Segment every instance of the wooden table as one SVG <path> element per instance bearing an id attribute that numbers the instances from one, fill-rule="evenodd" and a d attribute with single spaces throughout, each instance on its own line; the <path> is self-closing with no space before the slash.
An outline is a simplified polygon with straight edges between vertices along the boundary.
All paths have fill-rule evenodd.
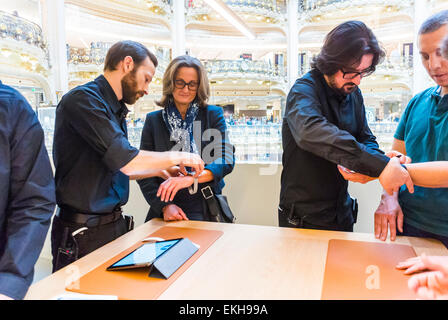
<path id="1" fill-rule="evenodd" d="M 63 269 L 32 285 L 25 299 L 50 299 L 60 294 L 71 293 L 64 290 L 67 284 L 87 273 L 163 226 L 183 227 L 216 230 L 221 230 L 225 233 L 189 268 L 163 293 L 159 297 L 159 299 L 184 299 L 188 300 L 207 299 L 320 299 L 323 281 L 328 243 L 329 239 L 337 239 L 376 242 L 382 242 L 374 238 L 374 234 L 339 232 L 286 228 L 250 225 L 216 223 L 192 221 L 166 222 L 159 219 L 153 219 L 125 235 L 95 251 Z M 427 239 L 404 237 L 398 237 L 394 243 L 411 245 L 418 255 L 425 253 L 429 255 L 448 255 L 448 251 L 439 241 Z"/>

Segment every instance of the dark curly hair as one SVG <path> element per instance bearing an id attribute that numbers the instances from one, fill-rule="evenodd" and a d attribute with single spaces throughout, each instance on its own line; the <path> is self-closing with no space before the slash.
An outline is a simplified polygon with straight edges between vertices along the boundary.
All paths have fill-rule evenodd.
<path id="1" fill-rule="evenodd" d="M 373 54 L 373 59 L 371 67 L 374 72 L 376 65 L 380 63 L 385 57 L 385 51 L 381 47 L 372 31 L 361 21 L 348 21 L 339 25 L 327 34 L 325 41 L 320 53 L 311 61 L 311 67 L 319 70 L 324 74 L 329 76 L 334 75 L 340 68 L 357 66 L 365 54 Z"/>

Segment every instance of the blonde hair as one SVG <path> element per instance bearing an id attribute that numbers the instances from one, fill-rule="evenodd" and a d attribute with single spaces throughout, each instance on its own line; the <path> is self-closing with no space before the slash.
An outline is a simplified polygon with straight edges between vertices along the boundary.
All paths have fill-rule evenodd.
<path id="1" fill-rule="evenodd" d="M 204 67 L 200 61 L 196 58 L 192 57 L 188 55 L 183 55 L 177 57 L 170 62 L 164 74 L 162 84 L 162 97 L 160 101 L 156 101 L 157 105 L 165 108 L 173 99 L 173 95 L 172 94 L 175 88 L 174 84 L 175 78 L 179 69 L 183 67 L 189 67 L 194 68 L 197 72 L 199 85 L 197 91 L 195 100 L 198 104 L 199 107 L 206 107 L 208 99 L 210 95 L 210 89 L 209 82 L 206 71 Z"/>

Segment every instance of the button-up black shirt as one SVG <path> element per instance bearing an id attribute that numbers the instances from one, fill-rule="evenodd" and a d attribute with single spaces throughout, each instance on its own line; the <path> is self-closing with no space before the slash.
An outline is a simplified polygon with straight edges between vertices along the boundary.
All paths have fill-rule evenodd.
<path id="1" fill-rule="evenodd" d="M 48 155 L 44 142 L 44 133 L 35 113 L 22 95 L 14 89 L 4 85 L 0 81 L 0 226 L 0 293 L 16 299 L 23 299 L 33 279 L 34 266 L 39 256 L 43 246 L 55 205 L 55 195 L 53 174 Z"/>
<path id="2" fill-rule="evenodd" d="M 101 75 L 93 81 L 75 88 L 63 96 L 57 107 L 53 149 L 53 155 L 55 167 L 56 195 L 57 203 L 59 207 L 78 212 L 94 214 L 109 213 L 119 206 L 126 204 L 129 196 L 129 178 L 119 170 L 132 160 L 138 153 L 138 149 L 131 146 L 127 138 L 127 128 L 125 118 L 128 110 L 125 104 L 118 100 L 112 88 L 105 77 Z"/>
<path id="3" fill-rule="evenodd" d="M 378 177 L 390 159 L 380 150 L 375 138 L 368 126 L 365 114 L 365 109 L 361 91 L 358 89 L 349 95 L 341 96 L 327 84 L 322 73 L 314 69 L 301 78 L 297 80 L 288 95 L 282 131 L 283 149 L 280 206 L 284 208 L 290 208 L 293 203 L 295 210 L 301 216 L 308 216 L 303 220 L 320 225 L 327 225 L 336 220 L 348 222 L 351 203 L 347 189 L 348 183 L 337 170 L 337 163 L 351 170 L 374 177 Z"/>

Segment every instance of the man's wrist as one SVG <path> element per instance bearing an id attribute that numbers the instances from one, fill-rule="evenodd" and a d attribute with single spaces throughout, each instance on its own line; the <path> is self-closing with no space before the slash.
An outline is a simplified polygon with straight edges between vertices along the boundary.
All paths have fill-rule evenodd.
<path id="1" fill-rule="evenodd" d="M 186 154 L 185 152 L 177 151 L 169 151 L 168 157 L 171 162 L 171 163 L 170 167 L 179 165 L 180 164 L 186 159 Z"/>

